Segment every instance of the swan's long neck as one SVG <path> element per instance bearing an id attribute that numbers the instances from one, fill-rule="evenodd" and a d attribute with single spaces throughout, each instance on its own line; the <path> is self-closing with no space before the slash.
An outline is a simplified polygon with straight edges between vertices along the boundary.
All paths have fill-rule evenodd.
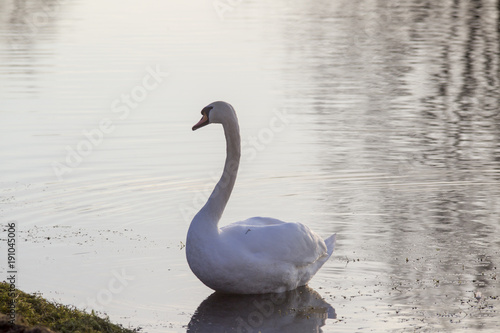
<path id="1" fill-rule="evenodd" d="M 239 166 L 241 151 L 239 127 L 236 117 L 234 120 L 223 123 L 223 125 L 226 141 L 226 159 L 222 175 L 215 187 L 207 202 L 194 218 L 192 222 L 201 223 L 206 227 L 213 231 L 218 231 L 218 223 L 222 215 L 230 196 L 235 183 Z"/>

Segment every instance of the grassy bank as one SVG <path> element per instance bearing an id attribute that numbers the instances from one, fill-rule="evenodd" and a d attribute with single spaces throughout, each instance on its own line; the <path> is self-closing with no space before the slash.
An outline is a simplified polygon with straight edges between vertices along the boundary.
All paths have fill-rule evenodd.
<path id="1" fill-rule="evenodd" d="M 107 317 L 102 318 L 93 312 L 89 314 L 79 310 L 74 307 L 62 305 L 57 303 L 48 301 L 39 295 L 33 294 L 28 294 L 16 289 L 16 306 L 15 310 L 16 316 L 16 320 L 15 325 L 9 324 L 9 316 L 10 310 L 9 305 L 12 299 L 9 295 L 9 284 L 5 282 L 0 282 L 0 332 L 55 332 L 96 332 L 129 333 L 137 332 L 141 329 L 128 329 L 124 328 L 120 325 L 112 324 Z M 33 327 L 43 327 L 43 329 L 37 330 Z"/>

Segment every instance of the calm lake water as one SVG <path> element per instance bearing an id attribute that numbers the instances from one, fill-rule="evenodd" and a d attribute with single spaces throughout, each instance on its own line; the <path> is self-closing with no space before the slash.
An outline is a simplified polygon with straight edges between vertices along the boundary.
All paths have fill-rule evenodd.
<path id="1" fill-rule="evenodd" d="M 113 321 L 149 332 L 371 332 L 497 332 L 500 327 L 500 289 L 498 273 L 500 250 L 500 87 L 499 2 L 490 0 L 422 2 L 409 0 L 379 1 L 198 0 L 194 1 L 1 0 L 0 9 L 0 221 L 18 223 L 18 288 L 61 302 L 107 313 Z M 226 100 L 237 109 L 244 147 L 239 177 L 221 225 L 258 215 L 305 223 L 324 237 L 337 232 L 337 247 L 332 257 L 306 288 L 278 296 L 225 297 L 214 293 L 194 277 L 186 262 L 184 244 L 190 220 L 205 201 L 221 171 L 225 155 L 224 137 L 218 125 L 191 132 L 204 106 L 215 100 Z M 6 278 L 6 241 L 1 243 L 0 281 Z"/>

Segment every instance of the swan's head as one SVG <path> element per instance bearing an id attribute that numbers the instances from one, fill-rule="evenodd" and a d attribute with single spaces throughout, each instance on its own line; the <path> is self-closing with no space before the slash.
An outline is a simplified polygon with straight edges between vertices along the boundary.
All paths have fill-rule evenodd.
<path id="1" fill-rule="evenodd" d="M 202 109 L 201 113 L 202 117 L 200 121 L 192 127 L 193 131 L 200 128 L 205 126 L 211 123 L 220 123 L 224 125 L 229 122 L 237 123 L 237 119 L 236 114 L 232 106 L 228 103 L 220 101 L 218 101 L 210 104 Z"/>

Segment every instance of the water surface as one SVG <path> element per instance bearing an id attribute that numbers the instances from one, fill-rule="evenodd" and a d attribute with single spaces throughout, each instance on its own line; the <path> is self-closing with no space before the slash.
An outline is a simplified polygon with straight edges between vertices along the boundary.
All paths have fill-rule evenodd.
<path id="1" fill-rule="evenodd" d="M 244 328 L 302 332 L 320 329 L 324 332 L 383 331 L 497 331 L 500 326 L 497 271 L 500 248 L 500 159 L 499 6 L 495 1 L 442 1 L 434 4 L 417 1 L 189 1 L 35 1 L 7 0 L 0 3 L 0 183 L 1 222 L 16 221 L 19 226 L 19 288 L 29 292 L 39 292 L 56 301 L 107 313 L 113 321 L 152 332 L 209 331 L 214 323 L 232 332 Z M 228 100 L 237 109 L 244 147 L 239 178 L 221 225 L 258 215 L 305 223 L 324 237 L 337 232 L 338 245 L 333 257 L 304 290 L 277 299 L 244 297 L 229 300 L 213 294 L 188 270 L 183 247 L 189 222 L 206 199 L 220 173 L 225 154 L 222 130 L 214 125 L 193 133 L 190 127 L 198 121 L 200 108 L 215 100 Z M 2 263 L 0 274 L 7 274 Z"/>

